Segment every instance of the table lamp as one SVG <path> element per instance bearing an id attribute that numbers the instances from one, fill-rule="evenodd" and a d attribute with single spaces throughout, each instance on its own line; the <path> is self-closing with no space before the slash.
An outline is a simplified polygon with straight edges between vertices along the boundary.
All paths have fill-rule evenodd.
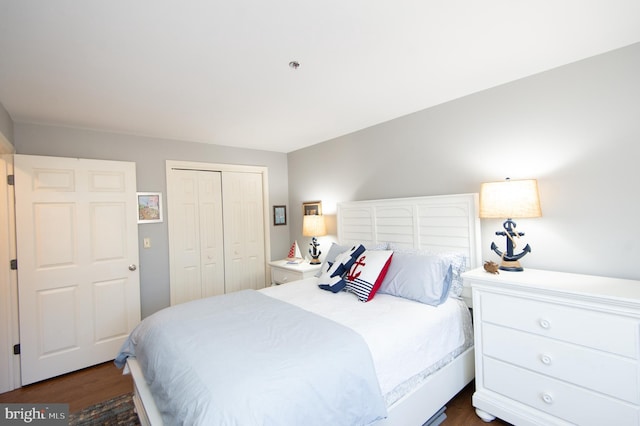
<path id="1" fill-rule="evenodd" d="M 536 179 L 524 180 L 512 180 L 508 178 L 504 181 L 484 183 L 481 185 L 480 196 L 480 218 L 494 218 L 507 219 L 503 224 L 504 231 L 497 231 L 495 235 L 506 236 L 506 252 L 501 252 L 495 243 L 491 243 L 491 249 L 502 258 L 502 262 L 499 269 L 506 271 L 524 271 L 518 260 L 531 251 L 528 243 L 520 254 L 514 254 L 515 240 L 525 233 L 515 231 L 516 225 L 512 218 L 533 218 L 542 216 Z"/>
<path id="2" fill-rule="evenodd" d="M 320 264 L 319 256 L 321 255 L 321 251 L 318 249 L 319 245 L 316 237 L 326 235 L 326 229 L 324 217 L 323 215 L 303 215 L 303 236 L 312 237 L 311 246 L 309 253 L 311 256 L 310 264 Z"/>

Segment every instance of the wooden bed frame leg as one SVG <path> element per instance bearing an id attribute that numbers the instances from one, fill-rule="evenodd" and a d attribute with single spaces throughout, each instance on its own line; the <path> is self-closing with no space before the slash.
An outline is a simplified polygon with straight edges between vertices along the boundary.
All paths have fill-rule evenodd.
<path id="1" fill-rule="evenodd" d="M 485 422 L 492 422 L 495 418 L 496 417 L 487 412 L 478 408 L 475 409 L 475 410 L 478 417 Z"/>

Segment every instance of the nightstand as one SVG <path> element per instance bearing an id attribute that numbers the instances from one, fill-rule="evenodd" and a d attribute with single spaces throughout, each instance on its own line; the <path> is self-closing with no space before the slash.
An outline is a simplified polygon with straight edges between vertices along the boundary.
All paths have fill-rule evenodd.
<path id="1" fill-rule="evenodd" d="M 464 284 L 472 287 L 475 348 L 476 391 L 473 396 L 473 404 L 479 417 L 487 422 L 497 417 L 517 425 L 640 425 L 640 281 L 628 280 L 527 269 L 521 272 L 501 271 L 497 276 L 478 269 L 463 274 Z"/>
<path id="2" fill-rule="evenodd" d="M 321 268 L 321 264 L 312 265 L 306 260 L 301 263 L 295 264 L 291 264 L 286 260 L 277 260 L 277 261 L 268 262 L 271 267 L 271 279 L 272 285 L 278 285 L 293 281 L 300 280 L 314 276 Z"/>

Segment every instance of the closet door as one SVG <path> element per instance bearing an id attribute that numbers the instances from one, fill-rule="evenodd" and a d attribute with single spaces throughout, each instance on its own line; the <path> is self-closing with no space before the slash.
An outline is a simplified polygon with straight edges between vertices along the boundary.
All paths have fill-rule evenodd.
<path id="1" fill-rule="evenodd" d="M 223 207 L 224 220 L 226 292 L 236 291 L 244 289 L 259 289 L 265 287 L 265 241 L 262 174 L 245 172 L 224 172 L 222 177 L 224 202 Z"/>
<path id="2" fill-rule="evenodd" d="M 174 169 L 168 190 L 168 198 L 170 217 L 171 294 L 171 305 L 177 304 L 196 299 L 225 293 L 225 277 L 224 264 L 222 210 L 221 173 L 212 171 L 184 170 Z"/>

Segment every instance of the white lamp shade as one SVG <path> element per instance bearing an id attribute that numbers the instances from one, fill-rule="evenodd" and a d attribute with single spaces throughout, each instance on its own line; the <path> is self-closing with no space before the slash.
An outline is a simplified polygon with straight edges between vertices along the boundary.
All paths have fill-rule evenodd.
<path id="1" fill-rule="evenodd" d="M 326 229 L 324 217 L 323 215 L 303 215 L 303 236 L 316 237 L 326 235 Z"/>
<path id="2" fill-rule="evenodd" d="M 542 216 L 537 183 L 535 179 L 528 180 L 509 180 L 498 182 L 482 183 L 480 193 L 480 218 L 533 218 Z"/>

